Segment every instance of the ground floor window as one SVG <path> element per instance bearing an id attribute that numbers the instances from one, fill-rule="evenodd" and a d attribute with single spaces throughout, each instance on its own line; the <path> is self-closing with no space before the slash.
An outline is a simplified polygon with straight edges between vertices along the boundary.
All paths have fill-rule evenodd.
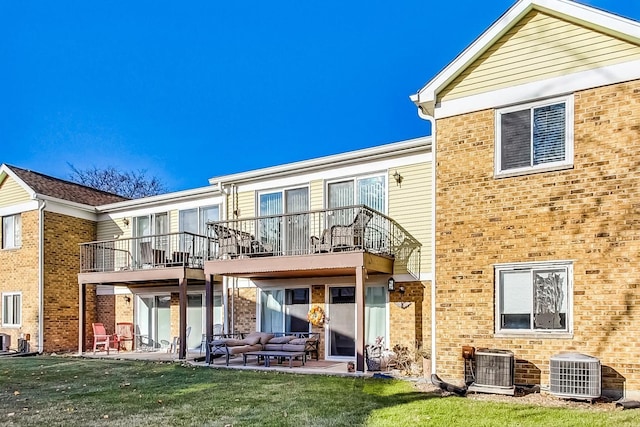
<path id="1" fill-rule="evenodd" d="M 559 261 L 557 262 L 510 264 L 503 264 L 495 266 L 496 294 L 497 298 L 496 311 L 496 332 L 569 332 L 571 323 L 570 312 L 572 292 L 573 264 L 569 261 Z"/>
<path id="2" fill-rule="evenodd" d="M 21 303 L 22 297 L 21 293 L 17 292 L 11 293 L 2 293 L 2 322 L 3 326 L 12 327 L 17 327 L 21 326 Z"/>
<path id="3" fill-rule="evenodd" d="M 310 307 L 310 295 L 309 288 L 293 288 L 291 289 L 275 289 L 261 290 L 260 295 L 260 330 L 264 332 L 310 332 L 309 323 L 307 319 L 307 314 Z"/>

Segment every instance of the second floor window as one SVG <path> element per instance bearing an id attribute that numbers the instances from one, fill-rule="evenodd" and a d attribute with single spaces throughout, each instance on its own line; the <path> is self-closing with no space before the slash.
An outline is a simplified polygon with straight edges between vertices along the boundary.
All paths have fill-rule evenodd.
<path id="1" fill-rule="evenodd" d="M 182 210 L 179 213 L 179 225 L 180 231 L 184 231 L 196 234 L 203 235 L 207 235 L 207 223 L 213 221 L 219 221 L 219 206 L 215 205 L 216 206 L 211 206 Z"/>
<path id="2" fill-rule="evenodd" d="M 572 166 L 573 160 L 573 99 L 569 97 L 556 99 L 504 108 L 496 112 L 496 176 L 516 175 L 548 170 L 560 169 Z"/>
<path id="3" fill-rule="evenodd" d="M 386 213 L 386 182 L 384 174 L 383 175 L 372 176 L 349 179 L 328 183 L 327 190 L 327 208 L 336 208 L 353 205 L 365 205 L 382 213 Z"/>
<path id="4" fill-rule="evenodd" d="M 22 232 L 21 215 L 17 214 L 13 215 L 2 217 L 2 248 L 5 249 L 17 248 L 21 247 L 22 243 Z"/>

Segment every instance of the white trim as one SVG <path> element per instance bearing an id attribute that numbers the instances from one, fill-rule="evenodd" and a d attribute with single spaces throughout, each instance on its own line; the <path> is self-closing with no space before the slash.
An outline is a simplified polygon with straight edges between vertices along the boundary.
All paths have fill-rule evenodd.
<path id="1" fill-rule="evenodd" d="M 495 128 L 494 153 L 494 177 L 499 178 L 523 175 L 548 171 L 565 169 L 573 167 L 574 155 L 574 97 L 571 95 L 568 96 L 541 100 L 524 104 L 520 104 L 495 110 L 494 123 Z M 565 104 L 565 121 L 564 125 L 565 135 L 565 155 L 564 160 L 560 161 L 503 170 L 501 162 L 502 141 L 501 124 L 501 115 L 511 112 L 529 110 L 549 105 L 561 103 Z M 529 141 L 529 148 L 533 148 L 532 136 Z M 531 154 L 531 161 L 533 161 L 533 154 Z M 533 124 L 531 124 L 531 129 L 533 132 Z"/>
<path id="2" fill-rule="evenodd" d="M 314 172 L 348 166 L 367 164 L 375 160 L 385 160 L 390 157 L 403 156 L 410 154 L 419 153 L 430 149 L 431 137 L 427 136 L 399 142 L 377 146 L 370 148 L 307 160 L 229 175 L 211 178 L 209 182 L 213 185 L 223 185 L 229 183 L 246 183 L 254 181 L 262 181 L 269 179 L 282 178 L 293 175 L 298 176 L 302 173 Z"/>
<path id="3" fill-rule="evenodd" d="M 640 23 L 608 12 L 567 0 L 519 0 L 438 74 L 414 95 L 410 98 L 417 104 L 423 104 L 427 107 L 428 113 L 432 113 L 433 104 L 439 92 L 445 87 L 529 12 L 534 9 L 613 35 L 636 43 L 640 42 Z"/>
<path id="4" fill-rule="evenodd" d="M 465 97 L 444 101 L 438 104 L 435 109 L 435 119 L 441 119 L 453 116 L 491 108 L 495 108 L 569 93 L 632 80 L 640 78 L 640 60 L 628 62 L 565 75 L 495 90 Z"/>
<path id="5" fill-rule="evenodd" d="M 97 216 L 95 212 L 89 211 L 85 209 L 79 209 L 76 207 L 66 203 L 60 199 L 56 199 L 45 197 L 38 195 L 38 199 L 42 200 L 47 201 L 45 211 L 64 215 L 87 220 L 92 221 L 97 221 Z"/>
<path id="6" fill-rule="evenodd" d="M 102 205 L 95 208 L 100 212 L 115 212 L 123 210 L 129 210 L 133 208 L 137 208 L 153 206 L 165 203 L 167 202 L 174 203 L 180 200 L 188 200 L 200 198 L 203 196 L 209 196 L 213 197 L 222 195 L 220 191 L 216 186 L 210 185 L 212 186 L 203 187 L 158 195 L 108 204 Z"/>
<path id="7" fill-rule="evenodd" d="M 0 217 L 18 214 L 18 213 L 22 213 L 32 211 L 38 209 L 38 202 L 35 200 L 31 200 L 29 201 L 14 205 L 4 207 L 0 208 Z"/>
<path id="8" fill-rule="evenodd" d="M 574 297 L 573 299 L 574 279 L 573 270 L 574 264 L 574 260 L 552 260 L 545 261 L 514 263 L 494 264 L 494 289 L 495 301 L 494 324 L 494 331 L 496 336 L 509 337 L 521 337 L 538 338 L 542 337 L 551 338 L 569 338 L 573 336 L 573 311 Z M 526 271 L 530 272 L 537 269 L 554 269 L 553 268 L 566 269 L 567 276 L 566 291 L 566 330 L 520 329 L 501 329 L 500 324 L 501 306 L 500 301 L 500 272 L 505 271 Z"/>
<path id="9" fill-rule="evenodd" d="M 1 316 L 1 321 L 2 327 L 14 329 L 13 328 L 22 328 L 23 308 L 24 304 L 23 303 L 24 300 L 23 296 L 22 291 L 10 291 L 8 292 L 2 292 L 0 295 L 1 298 L 0 303 L 2 307 Z M 16 296 L 17 294 L 20 298 L 19 304 L 20 303 L 19 318 L 17 323 L 5 323 L 5 297 L 10 296 Z"/>

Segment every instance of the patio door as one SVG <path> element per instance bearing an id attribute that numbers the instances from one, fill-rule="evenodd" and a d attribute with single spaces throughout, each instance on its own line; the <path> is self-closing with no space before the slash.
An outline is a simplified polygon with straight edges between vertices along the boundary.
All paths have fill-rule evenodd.
<path id="1" fill-rule="evenodd" d="M 355 319 L 356 315 L 355 294 L 355 286 L 332 286 L 328 288 L 328 305 L 327 316 L 330 320 L 327 324 L 327 352 L 328 358 L 351 358 L 355 357 L 356 338 Z"/>
<path id="2" fill-rule="evenodd" d="M 141 346 L 152 348 L 160 348 L 163 344 L 167 344 L 171 342 L 171 338 L 170 295 L 143 295 L 136 298 L 136 311 L 135 315 L 136 321 L 135 326 L 136 342 L 136 346 Z"/>
<path id="3" fill-rule="evenodd" d="M 309 192 L 307 186 L 279 191 L 259 194 L 259 216 L 274 216 L 269 218 L 260 219 L 258 234 L 262 243 L 268 243 L 278 252 L 291 255 L 308 253 L 309 237 L 309 220 L 307 212 L 309 208 Z"/>
<path id="4" fill-rule="evenodd" d="M 160 213 L 135 217 L 133 223 L 133 237 L 138 239 L 134 242 L 133 253 L 138 265 L 142 265 L 144 262 L 141 247 L 145 244 L 151 244 L 151 248 L 164 251 L 164 258 L 166 258 L 168 253 L 168 236 L 165 235 L 169 232 L 169 227 L 168 214 L 164 212 Z"/>
<path id="5" fill-rule="evenodd" d="M 261 292 L 260 307 L 260 327 L 262 332 L 309 332 L 309 323 L 306 317 L 309 309 L 309 288 L 296 288 L 292 289 L 274 289 L 264 290 Z"/>

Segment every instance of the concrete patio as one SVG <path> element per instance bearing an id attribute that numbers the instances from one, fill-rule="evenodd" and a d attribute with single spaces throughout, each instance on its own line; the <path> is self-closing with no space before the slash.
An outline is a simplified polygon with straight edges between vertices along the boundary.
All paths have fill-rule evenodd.
<path id="1" fill-rule="evenodd" d="M 264 360 L 257 363 L 255 357 L 250 358 L 244 367 L 243 357 L 240 355 L 229 359 L 229 366 L 226 366 L 224 358 L 214 359 L 210 367 L 216 368 L 275 371 L 304 374 L 346 375 L 353 376 L 371 375 L 372 373 L 366 373 L 348 372 L 347 362 L 308 359 L 303 367 L 300 360 L 294 360 L 291 369 L 288 362 L 280 364 L 272 360 L 270 367 L 264 367 Z M 138 360 L 162 362 L 182 362 L 197 366 L 208 366 L 204 360 L 205 354 L 198 351 L 188 351 L 186 360 L 179 360 L 177 353 L 164 350 L 152 351 L 119 351 L 111 350 L 108 355 L 105 351 L 97 351 L 94 356 L 92 351 L 85 352 L 78 356 L 89 358 L 129 360 Z"/>

